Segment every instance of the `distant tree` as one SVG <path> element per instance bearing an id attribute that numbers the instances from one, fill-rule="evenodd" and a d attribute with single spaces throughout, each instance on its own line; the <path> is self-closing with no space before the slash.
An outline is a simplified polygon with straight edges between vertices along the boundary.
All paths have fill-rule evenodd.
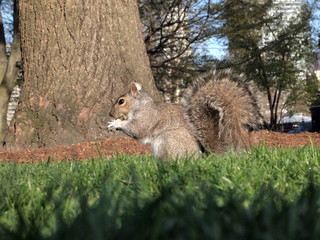
<path id="1" fill-rule="evenodd" d="M 217 17 L 221 10 L 221 8 L 211 9 L 211 0 L 204 1 L 200 0 L 170 0 L 166 1 L 160 0 L 139 0 L 140 14 L 144 27 L 143 31 L 144 35 L 144 40 L 157 87 L 164 92 L 167 101 L 178 101 L 184 87 L 202 71 L 208 70 L 209 64 L 203 64 L 203 56 L 199 55 L 196 51 L 198 45 L 216 34 L 217 21 Z"/>
<path id="2" fill-rule="evenodd" d="M 320 105 L 320 82 L 319 80 L 313 72 L 312 74 L 308 74 L 306 79 L 306 83 L 304 86 L 304 93 L 305 93 L 302 97 L 307 105 L 312 106 L 316 105 Z"/>
<path id="3" fill-rule="evenodd" d="M 13 26 L 14 38 L 13 42 L 11 46 L 11 53 L 9 59 L 6 51 L 6 43 L 4 27 L 2 14 L 6 11 L 2 11 L 0 15 L 0 82 L 0 142 L 4 141 L 3 140 L 7 129 L 7 113 L 10 96 L 17 79 L 19 71 L 18 64 L 21 60 L 20 39 L 19 27 L 18 14 L 17 1 L 15 1 L 14 8 L 14 14 L 15 18 Z M 0 3 L 3 4 L 2 0 Z"/>
<path id="4" fill-rule="evenodd" d="M 310 27 L 309 22 L 311 18 L 311 10 L 307 4 L 303 6 L 302 12 L 287 25 L 283 25 L 282 15 L 278 14 L 270 15 L 270 10 L 273 5 L 273 1 L 269 0 L 263 1 L 243 1 L 225 0 L 226 10 L 220 17 L 225 22 L 221 28 L 221 36 L 228 39 L 230 58 L 230 65 L 247 75 L 248 79 L 254 81 L 262 92 L 266 94 L 268 101 L 270 113 L 270 120 L 271 128 L 275 128 L 278 120 L 279 106 L 280 100 L 286 96 L 292 100 L 290 96 L 291 92 L 296 94 L 297 85 L 305 78 L 306 70 L 310 68 L 308 60 L 311 54 Z M 273 36 L 273 40 L 269 42 L 263 42 L 263 37 L 265 33 Z"/>

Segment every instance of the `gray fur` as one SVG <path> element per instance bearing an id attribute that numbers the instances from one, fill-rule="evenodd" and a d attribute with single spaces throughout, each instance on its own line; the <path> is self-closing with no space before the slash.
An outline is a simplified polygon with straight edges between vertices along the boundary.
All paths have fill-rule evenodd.
<path id="1" fill-rule="evenodd" d="M 248 137 L 248 132 L 245 126 L 253 126 L 255 122 L 251 100 L 249 96 L 241 85 L 245 82 L 244 76 L 235 74 L 230 70 L 226 70 L 218 72 L 213 71 L 203 76 L 193 83 L 186 92 L 184 97 L 183 104 L 186 112 L 185 117 L 189 125 L 191 131 L 207 152 L 215 152 L 220 153 L 231 147 L 241 149 L 247 141 Z"/>
<path id="2" fill-rule="evenodd" d="M 251 102 L 249 97 L 240 85 L 244 80 L 243 76 L 233 74 L 230 70 L 219 72 L 212 72 L 199 78 L 186 92 L 182 105 L 167 103 L 155 103 L 148 94 L 144 92 L 140 85 L 131 85 L 129 92 L 118 99 L 125 97 L 128 102 L 127 108 L 115 104 L 110 112 L 111 116 L 117 119 L 122 118 L 122 121 L 112 121 L 108 123 L 109 130 L 119 130 L 145 144 L 151 145 L 153 154 L 161 159 L 166 160 L 170 158 L 174 158 L 190 156 L 199 156 L 201 148 L 208 152 L 212 152 L 220 153 L 231 147 L 238 149 L 243 147 L 248 136 L 247 130 L 244 126 L 254 124 L 253 112 Z"/>

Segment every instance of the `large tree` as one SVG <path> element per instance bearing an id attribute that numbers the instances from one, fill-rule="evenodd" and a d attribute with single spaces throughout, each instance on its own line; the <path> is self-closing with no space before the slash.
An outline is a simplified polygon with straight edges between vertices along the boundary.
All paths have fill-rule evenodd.
<path id="1" fill-rule="evenodd" d="M 24 74 L 24 85 L 18 110 L 10 126 L 8 135 L 5 139 L 6 145 L 11 148 L 32 147 L 40 147 L 72 143 L 102 138 L 108 135 L 105 126 L 113 99 L 125 91 L 130 81 L 140 81 L 146 90 L 159 99 L 160 97 L 154 86 L 148 60 L 142 38 L 141 31 L 142 26 L 139 18 L 137 2 L 130 0 L 93 0 L 89 1 L 67 0 L 19 0 L 19 9 L 22 55 Z"/>

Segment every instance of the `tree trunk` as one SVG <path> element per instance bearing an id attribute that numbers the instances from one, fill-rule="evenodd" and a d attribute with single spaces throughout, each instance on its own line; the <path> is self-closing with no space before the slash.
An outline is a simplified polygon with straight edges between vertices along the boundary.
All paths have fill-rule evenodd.
<path id="1" fill-rule="evenodd" d="M 6 53 L 6 44 L 5 40 L 4 27 L 2 18 L 2 14 L 0 12 L 0 85 L 3 81 L 7 67 L 8 59 Z M 7 93 L 6 89 L 3 89 L 0 87 L 0 141 L 3 140 L 4 134 L 7 128 L 6 115 L 6 105 L 5 100 L 7 97 Z M 1 5 L 1 0 L 0 3 Z"/>
<path id="2" fill-rule="evenodd" d="M 2 14 L 0 12 L 0 82 L 1 82 L 5 74 L 7 66 L 8 58 L 7 60 L 6 49 L 6 44 L 5 40 L 4 27 L 2 18 Z M 0 3 L 1 5 L 1 0 Z"/>
<path id="3" fill-rule="evenodd" d="M 5 74 L 0 85 L 0 127 L 1 125 L 0 134 L 0 142 L 2 142 L 6 132 L 7 132 L 7 114 L 10 97 L 14 87 L 20 70 L 17 66 L 17 62 L 21 62 L 20 39 L 20 35 L 18 31 L 17 30 L 14 34 L 14 38 L 13 42 L 11 46 L 11 52 L 7 65 Z"/>
<path id="4" fill-rule="evenodd" d="M 40 147 L 75 143 L 90 140 L 100 139 L 108 136 L 106 129 L 106 123 L 109 119 L 108 115 L 113 99 L 127 90 L 127 85 L 132 81 L 139 81 L 149 93 L 159 100 L 160 96 L 154 85 L 141 33 L 141 25 L 138 13 L 137 1 L 128 0 L 93 0 L 89 1 L 67 0 L 20 0 L 19 3 L 22 55 L 24 70 L 24 85 L 17 113 L 11 124 L 9 133 L 5 140 L 8 148 Z"/>

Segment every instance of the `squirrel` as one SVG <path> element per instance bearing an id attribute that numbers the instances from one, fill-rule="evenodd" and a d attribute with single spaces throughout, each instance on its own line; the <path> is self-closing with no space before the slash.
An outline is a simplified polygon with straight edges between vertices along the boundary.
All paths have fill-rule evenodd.
<path id="1" fill-rule="evenodd" d="M 181 104 L 156 102 L 145 92 L 140 84 L 136 82 L 132 82 L 127 93 L 119 97 L 112 107 L 109 115 L 114 119 L 107 124 L 107 128 L 111 131 L 119 130 L 144 144 L 151 145 L 152 152 L 154 156 L 163 160 L 185 157 L 200 157 L 203 152 L 207 153 L 214 152 L 219 154 L 230 148 L 234 148 L 238 150 L 244 147 L 249 135 L 248 134 L 247 126 L 253 126 L 255 123 L 251 99 L 244 89 L 241 85 L 244 81 L 244 75 L 237 75 L 229 69 L 222 71 L 213 71 L 199 78 L 186 90 Z"/>

